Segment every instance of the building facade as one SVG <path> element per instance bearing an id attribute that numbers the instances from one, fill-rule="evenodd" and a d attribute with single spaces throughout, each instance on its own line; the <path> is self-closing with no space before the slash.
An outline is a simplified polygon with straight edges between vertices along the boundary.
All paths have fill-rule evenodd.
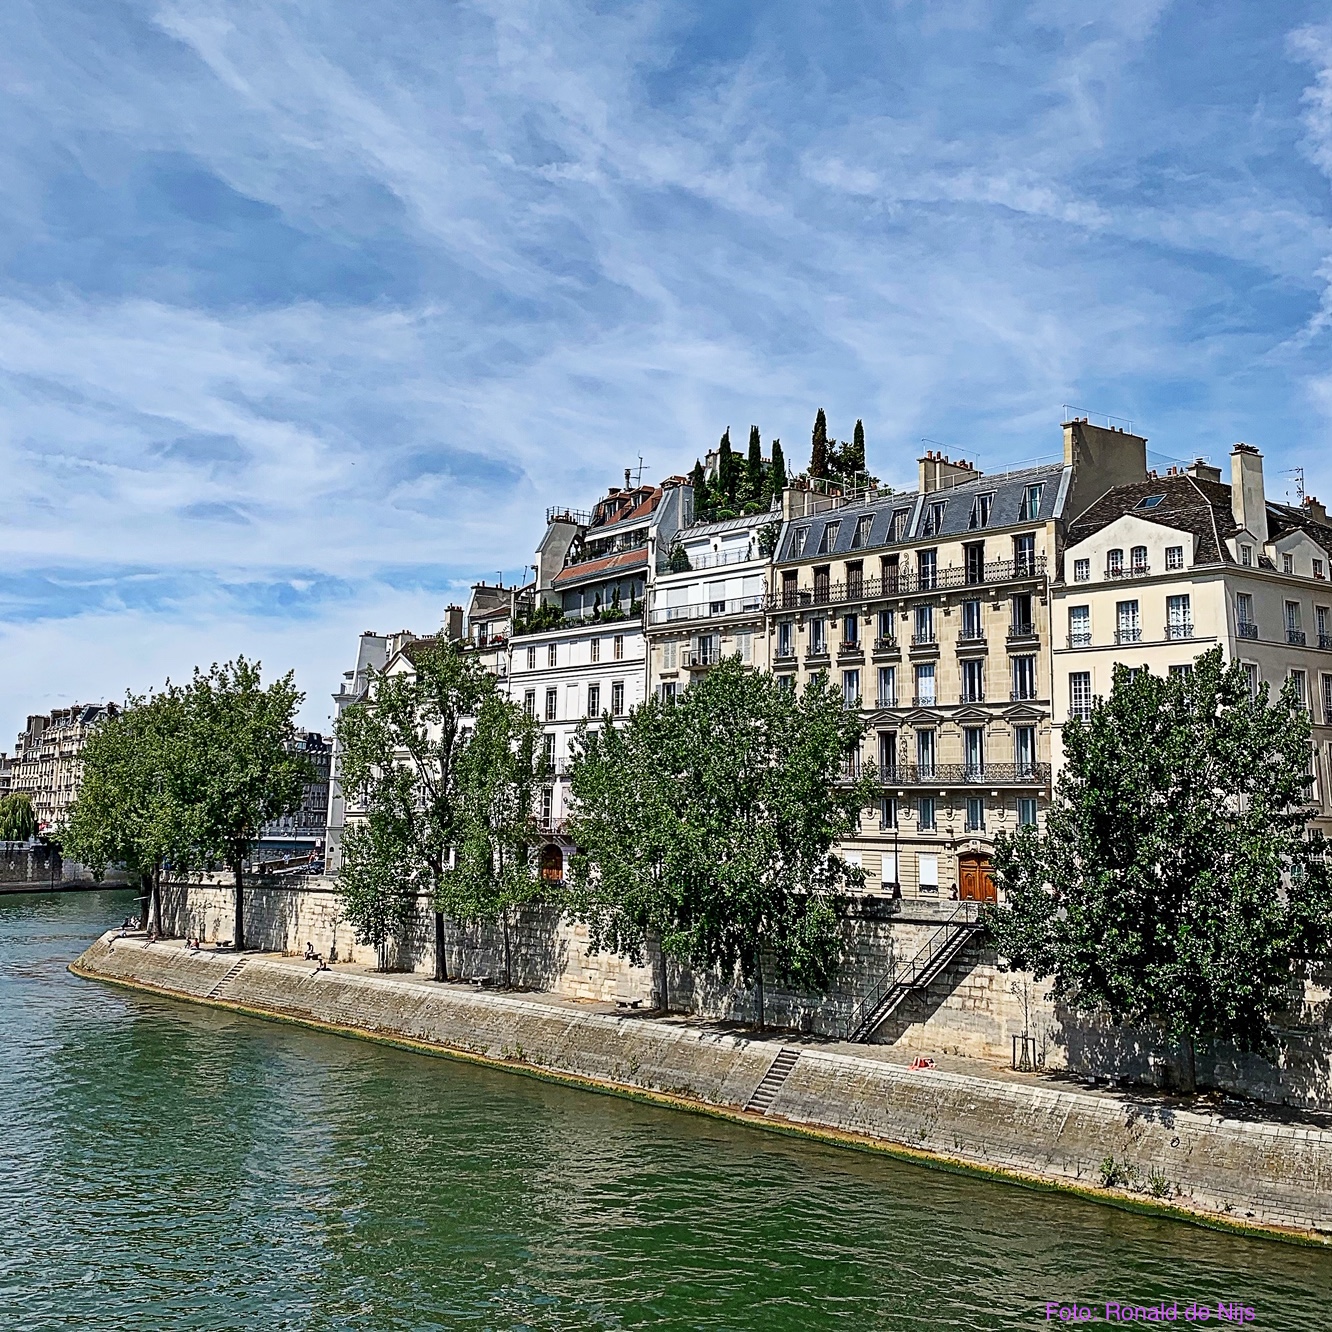
<path id="1" fill-rule="evenodd" d="M 10 776 L 11 791 L 27 791 L 31 798 L 39 832 L 52 832 L 65 822 L 81 781 L 84 747 L 94 727 L 105 718 L 119 715 L 116 704 L 76 705 L 43 715 L 29 716 L 24 730 L 17 738 Z"/>
<path id="2" fill-rule="evenodd" d="M 304 854 L 322 858 L 325 848 L 329 815 L 332 741 L 320 733 L 301 729 L 289 746 L 291 751 L 302 755 L 311 766 L 313 777 L 303 785 L 301 805 L 293 814 L 269 821 L 261 828 L 256 857 L 261 861 Z"/>

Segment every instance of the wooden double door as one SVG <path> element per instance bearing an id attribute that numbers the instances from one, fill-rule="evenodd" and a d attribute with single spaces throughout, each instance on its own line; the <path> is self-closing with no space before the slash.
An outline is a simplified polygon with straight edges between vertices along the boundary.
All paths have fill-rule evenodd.
<path id="1" fill-rule="evenodd" d="M 960 900 L 997 903 L 997 893 L 992 872 L 992 862 L 988 856 L 973 853 L 959 856 L 958 866 L 959 874 L 959 896 Z"/>

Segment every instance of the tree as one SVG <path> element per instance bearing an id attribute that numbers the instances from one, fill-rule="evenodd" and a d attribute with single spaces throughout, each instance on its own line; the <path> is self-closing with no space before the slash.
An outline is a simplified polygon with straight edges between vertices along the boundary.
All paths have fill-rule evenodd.
<path id="1" fill-rule="evenodd" d="M 825 988 L 838 962 L 840 894 L 860 873 L 831 852 L 834 844 L 855 830 L 861 810 L 872 801 L 872 775 L 844 781 L 844 763 L 863 735 L 859 714 L 820 675 L 798 695 L 731 657 L 672 702 L 652 699 L 634 712 L 624 726 L 584 730 L 571 778 L 575 811 L 570 834 L 579 849 L 571 866 L 573 911 L 588 923 L 593 946 L 614 948 L 640 960 L 654 938 L 664 953 L 695 969 L 718 968 L 755 986 L 759 1023 L 763 1021 L 764 954 L 772 956 L 779 981 L 809 989 Z"/>
<path id="2" fill-rule="evenodd" d="M 854 429 L 852 442 L 849 446 L 843 445 L 843 472 L 849 485 L 854 485 L 857 478 L 866 474 L 866 458 L 865 433 L 862 419 L 857 419 Z"/>
<path id="3" fill-rule="evenodd" d="M 765 476 L 761 448 L 760 434 L 757 425 L 752 425 L 750 430 L 743 490 L 743 497 L 747 507 L 751 505 L 755 506 L 755 511 L 766 506 Z"/>
<path id="4" fill-rule="evenodd" d="M 781 495 L 787 484 L 787 479 L 783 453 L 779 439 L 774 439 L 772 447 L 772 454 L 769 478 L 769 491 L 771 496 L 780 500 Z"/>
<path id="5" fill-rule="evenodd" d="M 1332 940 L 1332 901 L 1321 837 L 1308 835 L 1311 729 L 1308 715 L 1289 682 L 1274 702 L 1265 685 L 1254 695 L 1241 665 L 1226 667 L 1218 648 L 1199 657 L 1190 674 L 1162 678 L 1117 667 L 1111 696 L 1096 703 L 1088 722 L 1072 721 L 1062 731 L 1066 760 L 1042 835 L 1030 829 L 996 839 L 996 876 L 1006 903 L 986 914 L 993 942 L 1011 967 L 1054 979 L 1054 995 L 1077 1009 L 1104 1014 L 1116 1023 L 1155 1024 L 1180 1043 L 1184 1084 L 1194 1083 L 1194 1045 L 1201 1038 L 1225 1038 L 1246 1049 L 1266 1046 L 1274 1016 L 1290 998 L 1293 958 L 1323 954 Z"/>
<path id="6" fill-rule="evenodd" d="M 0 799 L 0 841 L 25 842 L 36 836 L 37 824 L 30 793 L 26 791 L 16 791 Z"/>
<path id="7" fill-rule="evenodd" d="M 191 762 L 187 742 L 188 730 L 184 691 L 168 683 L 163 691 L 143 697 L 128 696 L 123 710 L 98 722 L 84 746 L 80 787 L 61 835 L 62 853 L 101 875 L 109 865 L 120 865 L 139 879 L 144 898 L 143 918 L 146 929 L 162 930 L 161 885 L 165 868 L 183 872 L 202 864 L 202 835 L 191 797 Z"/>
<path id="8" fill-rule="evenodd" d="M 668 558 L 668 570 L 673 573 L 690 571 L 692 567 L 688 554 L 683 545 L 677 542 L 671 546 Z"/>
<path id="9" fill-rule="evenodd" d="M 519 706 L 492 691 L 482 700 L 473 729 L 458 754 L 459 813 L 456 827 L 454 864 L 441 877 L 438 903 L 449 916 L 469 922 L 502 923 L 506 985 L 512 983 L 510 910 L 532 899 L 540 888 L 531 854 L 535 843 L 534 805 L 537 781 L 547 767 L 538 752 L 539 727 Z"/>
<path id="10" fill-rule="evenodd" d="M 476 787 L 483 761 L 480 754 L 467 756 L 482 721 L 481 743 L 492 746 L 498 707 L 511 707 L 498 696 L 497 681 L 455 643 L 434 639 L 411 644 L 413 671 L 377 677 L 370 699 L 347 709 L 337 721 L 341 781 L 350 808 L 358 810 L 343 833 L 340 887 L 348 917 L 361 942 L 381 948 L 390 937 L 404 937 L 414 921 L 417 899 L 425 896 L 434 913 L 435 979 L 447 980 L 444 921 L 446 910 L 464 919 L 475 918 L 468 904 L 495 900 L 493 885 L 482 893 L 478 828 L 489 827 L 485 837 L 496 838 L 501 832 L 479 821 L 481 808 L 494 809 L 495 791 L 483 799 Z M 504 774 L 496 773 L 486 780 L 500 781 Z M 523 798 L 510 792 L 510 804 Z"/>
<path id="11" fill-rule="evenodd" d="M 710 515 L 710 496 L 707 478 L 701 461 L 697 460 L 690 474 L 690 479 L 694 500 L 694 510 L 695 520 L 699 522 L 707 522 Z"/>
<path id="12" fill-rule="evenodd" d="M 291 671 L 265 688 L 262 684 L 260 664 L 239 656 L 234 662 L 212 666 L 206 674 L 197 668 L 181 699 L 186 771 L 181 803 L 189 807 L 196 851 L 204 858 L 225 864 L 232 872 L 235 888 L 234 948 L 244 948 L 244 868 L 265 822 L 294 813 L 299 808 L 305 784 L 314 777 L 308 760 L 291 748 L 295 736 L 294 715 L 305 695 L 296 689 Z"/>
<path id="13" fill-rule="evenodd" d="M 719 499 L 717 517 L 736 517 L 741 474 L 742 470 L 740 460 L 732 451 L 728 426 L 720 441 L 715 493 Z"/>
<path id="14" fill-rule="evenodd" d="M 820 407 L 817 412 L 812 437 L 812 446 L 809 476 L 813 479 L 826 479 L 830 476 L 827 425 L 824 409 Z"/>

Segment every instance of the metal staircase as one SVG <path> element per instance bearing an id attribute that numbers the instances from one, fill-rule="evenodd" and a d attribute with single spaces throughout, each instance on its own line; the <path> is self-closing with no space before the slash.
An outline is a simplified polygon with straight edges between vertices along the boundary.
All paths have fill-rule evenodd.
<path id="1" fill-rule="evenodd" d="M 848 1041 L 866 1043 L 909 993 L 927 987 L 960 952 L 977 928 L 978 903 L 964 900 L 930 936 L 910 961 L 900 967 L 895 961 L 852 1011 L 848 1020 Z"/>
<path id="2" fill-rule="evenodd" d="M 799 1057 L 800 1051 L 787 1047 L 782 1047 L 745 1106 L 745 1110 L 761 1114 L 766 1114 L 777 1094 L 789 1076 Z"/>
<path id="3" fill-rule="evenodd" d="M 247 958 L 239 958 L 230 967 L 208 994 L 208 998 L 228 999 L 233 985 L 246 965 Z"/>

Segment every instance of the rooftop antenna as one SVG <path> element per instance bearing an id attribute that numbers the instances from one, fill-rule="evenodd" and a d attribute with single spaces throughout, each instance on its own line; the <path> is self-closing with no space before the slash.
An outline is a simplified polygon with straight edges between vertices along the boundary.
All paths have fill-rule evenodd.
<path id="1" fill-rule="evenodd" d="M 1297 466 L 1283 471 L 1283 475 L 1292 475 L 1295 479 L 1296 503 L 1302 505 L 1305 498 L 1305 479 L 1303 466 Z"/>
<path id="2" fill-rule="evenodd" d="M 638 465 L 635 474 L 634 486 L 637 488 L 641 486 L 641 479 L 645 464 L 641 452 L 638 456 Z"/>

